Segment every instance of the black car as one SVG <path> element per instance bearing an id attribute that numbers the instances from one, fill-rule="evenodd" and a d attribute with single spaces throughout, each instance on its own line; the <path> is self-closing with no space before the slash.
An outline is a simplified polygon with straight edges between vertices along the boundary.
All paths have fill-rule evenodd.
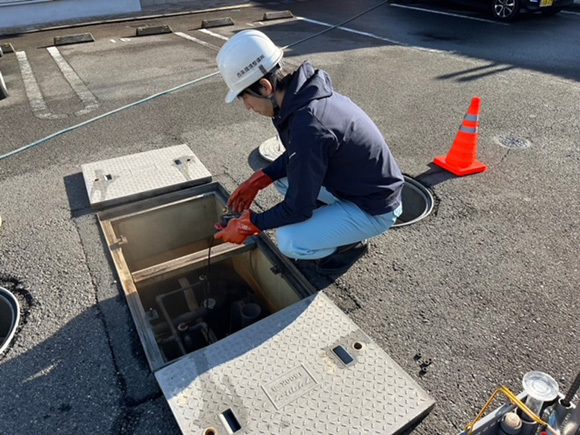
<path id="1" fill-rule="evenodd" d="M 519 14 L 522 9 L 530 12 L 540 12 L 546 15 L 555 15 L 563 9 L 572 6 L 575 0 L 448 0 L 451 2 L 487 10 L 496 19 L 500 21 L 508 21 L 512 20 Z M 405 4 L 415 3 L 418 0 L 392 0 Z"/>
<path id="2" fill-rule="evenodd" d="M 509 21 L 516 17 L 520 10 L 524 9 L 531 12 L 540 12 L 546 15 L 555 15 L 563 9 L 572 5 L 575 0 L 488 0 L 488 4 L 491 9 L 492 16 L 497 19 L 503 21 Z"/>

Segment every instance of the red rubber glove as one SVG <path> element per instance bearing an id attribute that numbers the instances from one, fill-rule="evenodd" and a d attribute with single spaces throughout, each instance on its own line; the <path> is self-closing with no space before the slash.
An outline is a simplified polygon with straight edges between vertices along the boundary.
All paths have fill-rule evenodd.
<path id="1" fill-rule="evenodd" d="M 263 170 L 259 170 L 253 174 L 250 178 L 240 185 L 231 196 L 228 202 L 228 206 L 235 212 L 241 212 L 250 208 L 251 205 L 259 191 L 273 183 L 273 181 L 269 176 L 265 174 Z"/>
<path id="2" fill-rule="evenodd" d="M 253 224 L 250 219 L 251 213 L 249 210 L 245 210 L 239 218 L 234 218 L 229 222 L 227 227 L 215 234 L 215 239 L 222 239 L 226 242 L 238 244 L 243 244 L 246 239 L 251 235 L 257 235 L 261 230 Z"/>

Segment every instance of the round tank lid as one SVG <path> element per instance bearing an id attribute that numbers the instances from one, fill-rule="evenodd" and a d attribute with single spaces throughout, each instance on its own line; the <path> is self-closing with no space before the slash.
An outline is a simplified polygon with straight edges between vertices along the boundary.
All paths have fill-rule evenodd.
<path id="1" fill-rule="evenodd" d="M 277 159 L 280 155 L 284 153 L 285 148 L 278 136 L 275 136 L 263 142 L 259 147 L 259 152 L 261 156 L 267 161 L 272 162 Z"/>
<path id="2" fill-rule="evenodd" d="M 538 400 L 545 401 L 543 402 L 554 400 L 557 396 L 559 392 L 559 388 L 557 382 L 548 374 L 538 371 L 532 371 L 525 374 L 522 381 L 523 388 L 527 394 Z"/>
<path id="3" fill-rule="evenodd" d="M 7 348 L 14 336 L 20 320 L 20 307 L 17 299 L 11 292 L 0 286 L 0 354 Z"/>

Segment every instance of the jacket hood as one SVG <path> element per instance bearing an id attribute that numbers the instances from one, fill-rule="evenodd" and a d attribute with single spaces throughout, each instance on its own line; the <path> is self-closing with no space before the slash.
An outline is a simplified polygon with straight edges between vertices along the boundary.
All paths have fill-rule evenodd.
<path id="1" fill-rule="evenodd" d="M 284 98 L 278 117 L 278 122 L 282 122 L 286 117 L 307 104 L 313 100 L 330 97 L 333 92 L 332 82 L 330 76 L 325 72 L 321 70 L 315 70 L 309 60 L 305 62 L 296 71 Z"/>

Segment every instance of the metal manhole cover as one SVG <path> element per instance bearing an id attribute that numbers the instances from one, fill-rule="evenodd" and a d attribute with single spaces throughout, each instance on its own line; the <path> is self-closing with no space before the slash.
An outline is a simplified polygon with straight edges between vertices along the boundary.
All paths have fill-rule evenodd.
<path id="1" fill-rule="evenodd" d="M 531 146 L 531 142 L 527 139 L 510 136 L 511 137 L 501 137 L 497 138 L 498 143 L 503 146 L 507 148 L 514 149 L 520 149 L 527 148 Z"/>
<path id="2" fill-rule="evenodd" d="M 8 91 L 6 87 L 6 85 L 1 72 L 0 73 L 0 100 L 4 99 L 5 98 L 9 96 Z"/>
<path id="3" fill-rule="evenodd" d="M 20 320 L 20 307 L 18 301 L 14 295 L 3 287 L 0 287 L 0 354 L 4 351 L 12 340 Z"/>
<path id="4" fill-rule="evenodd" d="M 417 222 L 429 215 L 433 209 L 434 205 L 434 200 L 430 191 L 420 183 L 408 176 L 404 175 L 405 183 L 402 193 L 403 213 L 399 217 L 393 226 L 394 227 L 406 226 Z"/>
<path id="5" fill-rule="evenodd" d="M 277 159 L 280 155 L 284 153 L 285 149 L 284 145 L 280 141 L 279 137 L 275 136 L 263 142 L 259 147 L 259 152 L 262 157 L 267 161 L 272 162 Z"/>

